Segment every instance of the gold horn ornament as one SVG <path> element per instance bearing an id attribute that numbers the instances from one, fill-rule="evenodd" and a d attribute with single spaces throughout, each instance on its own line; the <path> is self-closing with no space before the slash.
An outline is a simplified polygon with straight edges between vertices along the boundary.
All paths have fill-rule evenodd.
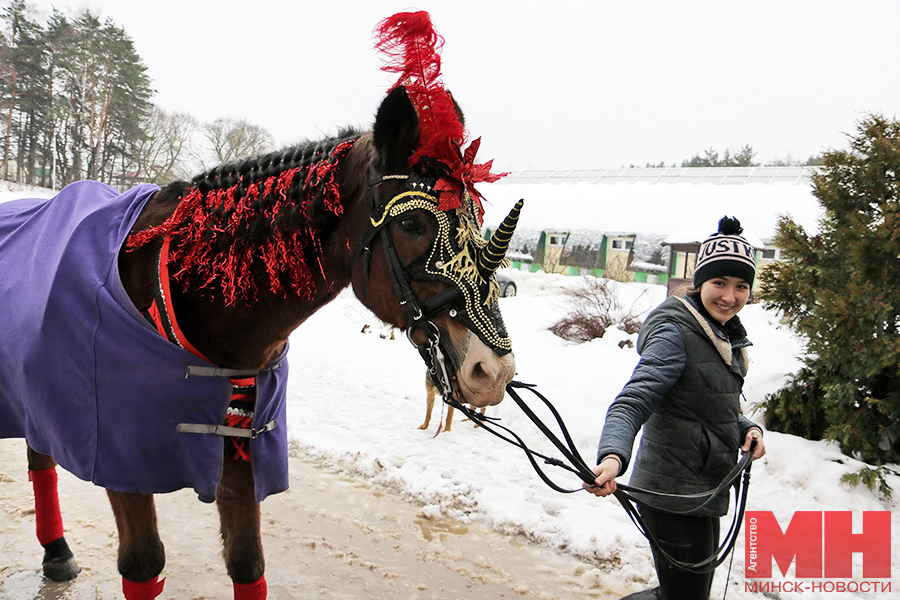
<path id="1" fill-rule="evenodd" d="M 478 263 L 479 273 L 487 280 L 500 266 L 504 259 L 517 224 L 524 201 L 520 199 L 492 236 L 479 255 Z"/>

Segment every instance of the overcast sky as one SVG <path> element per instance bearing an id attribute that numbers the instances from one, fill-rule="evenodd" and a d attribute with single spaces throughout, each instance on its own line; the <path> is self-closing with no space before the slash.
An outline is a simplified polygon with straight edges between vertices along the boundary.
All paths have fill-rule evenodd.
<path id="1" fill-rule="evenodd" d="M 708 148 L 736 151 L 742 144 L 752 145 L 760 162 L 790 157 L 803 160 L 828 148 L 842 147 L 859 118 L 871 112 L 900 118 L 899 36 L 900 3 L 895 0 L 649 1 L 422 0 L 417 6 L 381 0 L 152 0 L 53 0 L 52 4 L 69 13 L 87 7 L 123 27 L 131 35 L 157 92 L 153 102 L 167 111 L 187 112 L 205 123 L 224 116 L 243 118 L 266 128 L 281 145 L 321 137 L 344 125 L 370 126 L 379 103 L 394 77 L 380 71 L 380 58 L 373 49 L 372 29 L 383 18 L 400 10 L 427 9 L 446 42 L 443 54 L 444 80 L 465 111 L 471 136 L 483 138 L 479 160 L 495 159 L 496 170 L 606 168 L 662 162 L 676 164 Z M 47 9 L 52 2 L 32 0 L 33 5 Z"/>

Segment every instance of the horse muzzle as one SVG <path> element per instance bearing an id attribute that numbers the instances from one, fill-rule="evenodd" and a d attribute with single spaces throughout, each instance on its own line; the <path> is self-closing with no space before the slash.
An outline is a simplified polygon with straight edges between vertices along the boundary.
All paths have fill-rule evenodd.
<path id="1" fill-rule="evenodd" d="M 410 341 L 416 346 L 427 365 L 444 399 L 448 400 L 451 396 L 460 402 L 480 407 L 498 404 L 504 398 L 505 388 L 515 374 L 515 361 L 513 352 L 499 354 L 486 344 L 474 332 L 452 319 L 443 320 L 441 328 L 429 321 L 418 327 L 406 330 Z"/>
<path id="2" fill-rule="evenodd" d="M 454 389 L 460 401 L 480 408 L 498 404 L 504 399 L 506 386 L 511 380 L 515 373 L 515 360 L 512 352 L 500 357 L 484 345 L 490 354 L 483 357 L 467 357 L 453 381 Z M 478 336 L 472 336 L 476 341 Z"/>

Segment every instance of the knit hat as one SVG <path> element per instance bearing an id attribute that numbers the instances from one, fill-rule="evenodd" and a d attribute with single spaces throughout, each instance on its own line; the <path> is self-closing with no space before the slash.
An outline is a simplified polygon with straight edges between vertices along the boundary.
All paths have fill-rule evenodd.
<path id="1" fill-rule="evenodd" d="M 701 244 L 694 272 L 693 281 L 694 287 L 698 288 L 703 282 L 716 277 L 729 276 L 739 277 L 752 285 L 754 280 L 756 270 L 754 249 L 740 234 L 744 231 L 737 219 L 724 216 L 718 223 L 718 232 L 712 235 Z"/>

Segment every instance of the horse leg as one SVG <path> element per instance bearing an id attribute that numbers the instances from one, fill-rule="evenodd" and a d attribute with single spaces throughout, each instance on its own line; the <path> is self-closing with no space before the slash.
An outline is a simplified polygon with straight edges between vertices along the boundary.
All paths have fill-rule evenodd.
<path id="1" fill-rule="evenodd" d="M 264 600 L 267 595 L 267 587 L 264 575 L 265 565 L 260 529 L 260 506 L 256 499 L 251 463 L 246 461 L 225 459 L 223 475 L 218 487 L 216 500 L 220 518 L 221 534 L 223 542 L 223 554 L 227 571 L 233 582 L 235 600 Z"/>
<path id="2" fill-rule="evenodd" d="M 107 490 L 119 534 L 118 563 L 118 570 L 123 579 L 123 592 L 126 600 L 152 600 L 162 593 L 165 580 L 157 579 L 165 565 L 165 550 L 158 533 L 157 519 L 153 495 L 122 492 Z"/>
<path id="3" fill-rule="evenodd" d="M 56 461 L 49 455 L 38 453 L 28 445 L 27 450 L 28 473 L 34 492 L 36 531 L 38 539 L 44 549 L 42 565 L 44 576 L 53 581 L 62 582 L 74 579 L 81 570 L 64 537 L 64 529 L 59 504 L 57 481 Z"/>

